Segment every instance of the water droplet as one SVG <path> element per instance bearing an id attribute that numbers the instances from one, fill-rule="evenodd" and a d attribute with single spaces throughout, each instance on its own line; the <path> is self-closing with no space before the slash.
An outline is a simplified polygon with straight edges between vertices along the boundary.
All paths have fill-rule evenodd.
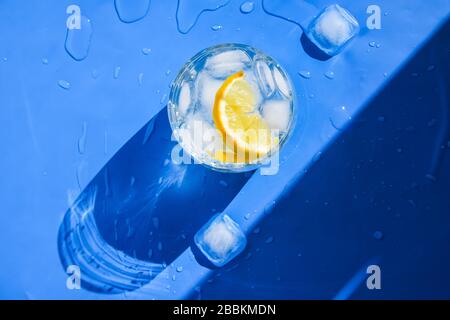
<path id="1" fill-rule="evenodd" d="M 42 64 L 47 65 L 48 65 L 49 62 L 47 58 L 42 58 L 41 62 L 42 60 Z"/>
<path id="2" fill-rule="evenodd" d="M 371 41 L 370 43 L 369 41 L 369 46 L 371 47 L 375 47 L 376 45 L 375 41 Z"/>
<path id="3" fill-rule="evenodd" d="M 183 271 L 183 267 L 182 266 L 178 266 L 176 269 L 177 272 L 182 272 Z"/>
<path id="4" fill-rule="evenodd" d="M 325 77 L 331 80 L 334 79 L 335 75 L 333 71 L 328 71 L 324 74 L 325 76 Z"/>
<path id="5" fill-rule="evenodd" d="M 176 12 L 176 16 L 177 28 L 179 32 L 183 34 L 187 34 L 195 25 L 199 19 L 202 14 L 209 12 L 215 11 L 227 5 L 231 0 L 211 0 L 207 1 L 187 0 L 178 0 Z"/>
<path id="6" fill-rule="evenodd" d="M 379 231 L 375 231 L 373 235 L 376 240 L 380 240 L 382 239 L 384 235 L 383 236 L 383 232 Z"/>
<path id="7" fill-rule="evenodd" d="M 80 154 L 84 154 L 85 152 L 86 141 L 87 131 L 87 123 L 85 122 L 83 122 L 82 129 L 82 133 L 78 140 L 78 151 Z"/>
<path id="8" fill-rule="evenodd" d="M 154 217 L 152 219 L 153 225 L 157 230 L 159 227 L 159 221 L 158 217 Z"/>
<path id="9" fill-rule="evenodd" d="M 398 153 L 402 153 L 403 149 L 401 148 L 397 148 L 397 151 Z"/>
<path id="10" fill-rule="evenodd" d="M 71 88 L 71 84 L 68 81 L 64 80 L 59 80 L 58 83 L 58 85 L 62 88 L 66 90 L 69 90 Z"/>
<path id="11" fill-rule="evenodd" d="M 223 181 L 225 180 L 220 180 L 219 183 L 221 185 L 224 187 L 227 187 L 228 186 L 227 182 Z"/>
<path id="12" fill-rule="evenodd" d="M 299 71 L 299 75 L 303 78 L 306 79 L 310 79 L 311 77 L 311 73 L 310 71 L 302 70 L 303 71 Z"/>
<path id="13" fill-rule="evenodd" d="M 133 187 L 135 183 L 135 178 L 136 177 L 132 176 L 130 178 L 130 187 Z"/>
<path id="14" fill-rule="evenodd" d="M 139 73 L 138 78 L 139 87 L 140 86 L 142 86 L 143 81 L 144 73 Z"/>
<path id="15" fill-rule="evenodd" d="M 272 236 L 270 236 L 266 239 L 265 243 L 268 244 L 272 243 L 274 241 L 274 237 Z"/>
<path id="16" fill-rule="evenodd" d="M 167 102 L 167 97 L 168 97 L 166 93 L 164 93 L 160 100 L 160 104 L 163 105 Z"/>
<path id="17" fill-rule="evenodd" d="M 93 79 L 97 79 L 99 77 L 99 73 L 98 70 L 94 69 L 93 71 L 92 69 L 91 76 Z"/>
<path id="18" fill-rule="evenodd" d="M 172 281 L 176 281 L 176 276 L 174 274 L 172 277 Z"/>
<path id="19" fill-rule="evenodd" d="M 147 125 L 146 130 L 142 144 L 145 144 L 147 142 L 154 130 L 154 124 L 155 122 L 152 118 Z"/>
<path id="20" fill-rule="evenodd" d="M 143 54 L 146 55 L 150 54 L 151 52 L 151 48 L 143 48 L 142 51 Z"/>
<path id="21" fill-rule="evenodd" d="M 158 250 L 161 251 L 162 251 L 162 243 L 160 242 L 158 242 Z"/>
<path id="22" fill-rule="evenodd" d="M 115 0 L 115 8 L 119 18 L 122 22 L 127 23 L 131 23 L 140 20 L 146 16 L 149 10 L 151 1 L 149 0 Z"/>
<path id="23" fill-rule="evenodd" d="M 222 25 L 215 25 L 211 26 L 211 29 L 214 31 L 218 31 L 222 29 L 223 28 Z"/>
<path id="24" fill-rule="evenodd" d="M 376 48 L 380 48 L 381 46 L 381 44 L 377 43 L 376 46 Z"/>
<path id="25" fill-rule="evenodd" d="M 250 216 L 250 214 L 248 213 L 243 217 L 247 220 L 249 220 Z"/>
<path id="26" fill-rule="evenodd" d="M 7 57 L 3 57 L 2 60 L 3 62 L 7 62 L 8 58 Z"/>
<path id="27" fill-rule="evenodd" d="M 148 258 L 152 258 L 153 252 L 152 248 L 151 250 L 150 248 L 148 251 L 147 257 L 148 255 Z"/>
<path id="28" fill-rule="evenodd" d="M 245 1 L 245 2 L 241 4 L 240 9 L 241 13 L 246 14 L 247 14 L 251 13 L 254 9 L 254 3 L 251 1 Z"/>
<path id="29" fill-rule="evenodd" d="M 430 72 L 434 70 L 435 68 L 435 66 L 433 65 L 431 65 L 427 67 L 427 71 L 431 71 Z"/>
<path id="30" fill-rule="evenodd" d="M 165 74 L 166 76 L 170 75 L 171 71 L 172 70 L 168 69 Z"/>
<path id="31" fill-rule="evenodd" d="M 120 74 L 121 67 L 120 66 L 116 66 L 118 67 L 115 67 L 113 75 L 114 79 L 118 79 Z"/>
<path id="32" fill-rule="evenodd" d="M 311 99 L 315 98 L 315 95 L 311 93 L 310 95 L 309 93 L 309 98 Z"/>
<path id="33" fill-rule="evenodd" d="M 65 44 L 65 48 L 67 52 L 74 60 L 79 61 L 85 59 L 88 55 L 89 50 L 92 36 L 92 25 L 90 19 L 84 16 L 81 16 L 80 21 L 80 29 L 67 29 Z"/>

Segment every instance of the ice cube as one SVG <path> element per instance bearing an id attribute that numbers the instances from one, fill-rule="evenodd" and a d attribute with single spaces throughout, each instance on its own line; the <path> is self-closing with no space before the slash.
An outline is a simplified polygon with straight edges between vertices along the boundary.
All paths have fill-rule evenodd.
<path id="1" fill-rule="evenodd" d="M 278 89 L 286 98 L 289 98 L 291 95 L 290 87 L 288 81 L 278 68 L 274 68 L 273 73 L 274 79 Z"/>
<path id="2" fill-rule="evenodd" d="M 311 22 L 307 29 L 306 35 L 317 47 L 330 56 L 337 55 L 349 41 L 359 33 L 359 25 L 355 17 L 353 17 L 350 12 L 336 4 L 327 7 Z"/>
<path id="3" fill-rule="evenodd" d="M 219 80 L 217 80 L 212 77 L 207 73 L 201 72 L 198 76 L 196 85 L 198 101 L 200 105 L 199 108 L 205 115 L 212 119 L 212 111 L 214 104 L 216 94 L 218 90 L 221 86 L 223 82 Z"/>
<path id="4" fill-rule="evenodd" d="M 265 97 L 269 97 L 274 93 L 275 89 L 275 83 L 274 81 L 272 72 L 270 68 L 264 59 L 257 59 L 255 62 L 254 68 L 256 79 L 262 93 Z"/>
<path id="5" fill-rule="evenodd" d="M 208 58 L 205 64 L 205 68 L 209 74 L 215 78 L 223 78 L 228 76 L 245 68 L 245 66 L 251 63 L 251 59 L 244 51 L 237 49 L 232 50 L 223 52 Z"/>
<path id="6" fill-rule="evenodd" d="M 238 255 L 245 249 L 247 241 L 245 236 L 238 224 L 227 215 L 223 213 L 215 216 L 197 232 L 194 238 L 195 243 L 201 251 L 208 259 L 212 264 L 218 267 L 222 267 Z"/>
<path id="7" fill-rule="evenodd" d="M 181 88 L 179 96 L 178 106 L 178 110 L 180 114 L 180 115 L 184 115 L 189 107 L 191 103 L 191 95 L 189 83 L 184 83 Z"/>
<path id="8" fill-rule="evenodd" d="M 198 112 L 187 114 L 185 120 L 183 127 L 179 131 L 179 135 L 184 146 L 185 146 L 196 154 L 206 156 L 204 153 L 206 152 L 210 155 L 213 154 L 217 150 L 221 150 L 222 146 L 222 139 L 219 132 L 205 119 L 203 115 Z"/>
<path id="9" fill-rule="evenodd" d="M 291 105 L 289 101 L 285 100 L 267 100 L 262 106 L 262 115 L 265 120 L 271 129 L 275 130 L 279 130 L 283 132 L 287 131 L 290 122 L 291 116 Z"/>

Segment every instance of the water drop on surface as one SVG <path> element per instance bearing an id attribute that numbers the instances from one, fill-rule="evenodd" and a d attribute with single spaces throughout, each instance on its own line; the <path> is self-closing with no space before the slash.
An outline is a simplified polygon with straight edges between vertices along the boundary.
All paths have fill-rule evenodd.
<path id="1" fill-rule="evenodd" d="M 82 15 L 81 18 L 80 29 L 67 29 L 65 44 L 65 48 L 67 52 L 74 60 L 79 61 L 85 59 L 88 55 L 89 50 L 92 36 L 92 25 L 90 19 Z"/>
<path id="2" fill-rule="evenodd" d="M 274 241 L 274 237 L 272 236 L 268 237 L 265 242 L 267 244 L 273 243 L 272 242 Z"/>
<path id="3" fill-rule="evenodd" d="M 251 13 L 254 9 L 254 3 L 251 1 L 245 1 L 245 2 L 241 4 L 240 9 L 241 13 L 246 14 L 247 14 Z"/>
<path id="4" fill-rule="evenodd" d="M 127 23 L 131 23 L 140 20 L 146 16 L 149 10 L 151 1 L 149 0 L 115 0 L 115 8 L 119 18 L 122 22 Z"/>
<path id="5" fill-rule="evenodd" d="M 324 74 L 325 76 L 325 77 L 331 80 L 334 79 L 335 75 L 333 71 L 328 71 Z"/>
<path id="6" fill-rule="evenodd" d="M 64 80 L 59 80 L 58 83 L 58 85 L 62 88 L 66 90 L 69 90 L 71 88 L 71 84 L 68 81 Z"/>
<path id="7" fill-rule="evenodd" d="M 154 130 L 155 121 L 153 120 L 151 120 L 148 124 L 146 128 L 146 130 L 142 144 L 145 144 L 148 140 L 152 134 Z"/>
<path id="8" fill-rule="evenodd" d="M 143 48 L 142 51 L 143 54 L 146 55 L 150 54 L 151 53 L 151 49 L 149 48 Z"/>
<path id="9" fill-rule="evenodd" d="M 369 44 L 370 47 L 375 47 L 376 45 L 377 44 L 373 41 L 369 42 Z"/>
<path id="10" fill-rule="evenodd" d="M 231 0 L 211 0 L 207 1 L 189 0 L 178 0 L 176 14 L 177 30 L 182 34 L 187 34 L 195 25 L 203 13 L 215 11 L 227 5 Z"/>
<path id="11" fill-rule="evenodd" d="M 178 272 L 182 272 L 183 271 L 183 267 L 181 266 L 180 266 L 176 268 L 177 273 Z"/>
<path id="12" fill-rule="evenodd" d="M 224 187 L 227 187 L 228 185 L 224 180 L 220 180 L 219 183 L 221 185 Z"/>
<path id="13" fill-rule="evenodd" d="M 139 73 L 138 78 L 138 82 L 139 86 L 142 86 L 143 82 L 144 73 Z"/>
<path id="14" fill-rule="evenodd" d="M 167 102 L 167 97 L 168 97 L 166 93 L 164 93 L 160 100 L 160 104 L 163 105 Z"/>
<path id="15" fill-rule="evenodd" d="M 93 79 L 97 79 L 99 77 L 99 73 L 98 70 L 94 69 L 93 71 L 92 69 L 91 76 Z"/>
<path id="16" fill-rule="evenodd" d="M 158 217 L 154 217 L 152 219 L 153 225 L 157 230 L 159 227 L 159 221 Z"/>
<path id="17" fill-rule="evenodd" d="M 85 122 L 83 122 L 82 129 L 82 133 L 79 139 L 78 140 L 78 151 L 80 154 L 84 154 L 85 152 L 86 141 L 87 131 L 87 123 Z"/>
<path id="18" fill-rule="evenodd" d="M 379 231 L 375 231 L 373 235 L 376 240 L 380 240 L 384 237 L 383 232 Z"/>
<path id="19" fill-rule="evenodd" d="M 222 29 L 223 28 L 222 25 L 215 25 L 211 26 L 211 29 L 214 31 L 218 31 Z"/>
<path id="20" fill-rule="evenodd" d="M 47 58 L 42 58 L 41 62 L 42 60 L 42 64 L 47 65 L 48 65 L 49 62 Z"/>
<path id="21" fill-rule="evenodd" d="M 299 75 L 303 78 L 306 79 L 310 79 L 311 77 L 311 73 L 310 71 L 302 70 L 303 71 L 299 71 Z"/>
<path id="22" fill-rule="evenodd" d="M 115 67 L 113 75 L 114 79 L 118 79 L 120 75 L 120 72 L 121 68 L 122 67 L 118 66 L 116 67 Z"/>

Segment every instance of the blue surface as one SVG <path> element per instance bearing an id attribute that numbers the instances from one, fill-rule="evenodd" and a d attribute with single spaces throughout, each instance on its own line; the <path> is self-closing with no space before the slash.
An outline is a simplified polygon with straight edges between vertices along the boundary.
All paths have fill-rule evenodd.
<path id="1" fill-rule="evenodd" d="M 0 298 L 19 298 L 198 298 L 450 298 L 449 215 L 450 205 L 446 191 L 450 189 L 448 112 L 450 33 L 448 24 L 449 0 L 437 0 L 432 7 L 425 1 L 382 1 L 382 30 L 368 30 L 364 26 L 368 1 L 342 1 L 338 3 L 355 14 L 362 27 L 360 34 L 342 53 L 330 59 L 321 59 L 305 49 L 298 24 L 267 14 L 257 0 L 253 13 L 241 14 L 239 1 L 209 1 L 204 5 L 152 0 L 147 14 L 134 23 L 121 22 L 113 1 L 78 1 L 82 14 L 91 20 L 93 33 L 86 59 L 77 62 L 65 51 L 67 1 L 1 1 L 0 5 L 0 91 L 1 147 L 2 189 Z M 248 43 L 276 58 L 290 74 L 296 88 L 299 112 L 296 130 L 281 153 L 280 172 L 274 176 L 217 173 L 196 165 L 177 169 L 167 162 L 172 145 L 165 107 L 170 82 L 187 59 L 205 47 L 226 42 Z M 97 248 L 113 253 L 123 262 L 145 267 L 155 263 L 156 274 L 147 274 L 137 281 L 119 276 L 116 283 L 126 284 L 108 293 L 109 274 L 102 276 L 92 268 L 91 278 L 105 284 L 78 290 L 66 289 L 65 263 L 74 258 L 92 263 L 72 250 L 64 231 L 72 231 L 71 213 L 95 219 Z M 222 271 L 208 268 L 190 248 L 193 235 L 213 214 L 222 211 L 230 215 L 250 237 L 247 250 Z M 382 266 L 383 290 L 367 291 L 360 275 L 366 265 L 375 261 Z M 72 203 L 79 196 L 96 204 L 87 211 L 75 211 Z M 307 1 L 322 9 L 333 1 Z M 92 250 L 93 260 L 109 257 Z M 127 12 L 136 17 L 145 4 Z M 311 72 L 309 80 L 296 74 L 301 71 Z M 114 261 L 109 272 L 119 265 Z"/>

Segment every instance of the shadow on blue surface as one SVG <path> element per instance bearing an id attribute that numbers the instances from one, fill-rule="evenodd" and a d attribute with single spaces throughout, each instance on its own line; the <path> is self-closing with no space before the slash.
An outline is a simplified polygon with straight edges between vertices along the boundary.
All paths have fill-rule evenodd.
<path id="1" fill-rule="evenodd" d="M 151 280 L 167 265 L 189 246 L 194 234 L 214 213 L 222 211 L 252 174 L 251 173 L 229 174 L 213 171 L 201 165 L 174 165 L 171 160 L 171 152 L 176 144 L 170 140 L 171 130 L 168 120 L 166 107 L 128 141 L 88 185 L 68 211 L 60 228 L 58 243 L 61 261 L 65 267 L 72 264 L 80 266 L 83 287 L 91 290 L 105 292 L 119 292 L 123 290 L 134 290 Z"/>
<path id="2" fill-rule="evenodd" d="M 448 130 L 450 79 L 450 22 L 443 27 L 391 81 L 339 137 L 289 193 L 284 195 L 272 212 L 250 235 L 247 250 L 226 269 L 219 273 L 202 287 L 200 294 L 191 297 L 206 299 L 328 299 L 335 298 L 378 299 L 450 298 L 450 255 L 447 247 L 450 242 L 450 134 Z M 381 290 L 368 290 L 365 284 L 367 276 L 365 269 L 376 259 L 381 269 Z"/>
<path id="3" fill-rule="evenodd" d="M 390 82 L 342 134 L 292 190 L 279 201 L 271 215 L 261 223 L 250 237 L 246 251 L 201 288 L 200 297 L 205 299 L 278 298 L 332 298 L 344 288 L 352 288 L 339 297 L 352 298 L 450 298 L 449 285 L 450 198 L 450 138 L 448 129 L 449 55 L 450 24 L 448 22 Z M 131 139 L 98 174 L 67 213 L 59 233 L 58 244 L 63 265 L 80 264 L 86 289 L 104 292 L 117 292 L 136 289 L 148 282 L 186 247 L 196 230 L 211 216 L 225 207 L 248 179 L 246 174 L 221 174 L 200 166 L 173 166 L 168 161 L 173 146 L 166 114 L 165 109 Z M 379 258 L 382 275 L 382 290 L 367 291 L 361 272 L 373 258 Z"/>

